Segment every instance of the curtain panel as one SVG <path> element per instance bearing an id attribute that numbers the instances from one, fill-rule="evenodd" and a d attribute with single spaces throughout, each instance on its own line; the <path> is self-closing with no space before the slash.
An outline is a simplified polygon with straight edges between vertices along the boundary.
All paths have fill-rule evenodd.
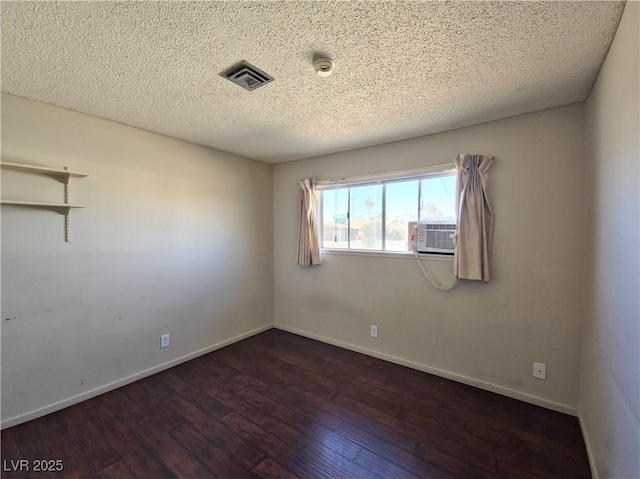
<path id="1" fill-rule="evenodd" d="M 319 203 L 315 188 L 315 181 L 312 177 L 298 182 L 297 210 L 298 214 L 298 239 L 297 264 L 303 266 L 312 266 L 322 264 L 320 252 L 319 211 Z"/>
<path id="2" fill-rule="evenodd" d="M 457 199 L 456 207 L 458 214 L 457 241 L 456 251 L 454 257 L 454 274 L 456 278 L 460 279 L 490 281 L 490 256 L 493 232 L 494 216 L 486 192 L 488 176 L 488 171 L 493 161 L 493 157 L 462 154 L 456 157 L 455 164 L 457 171 Z"/>

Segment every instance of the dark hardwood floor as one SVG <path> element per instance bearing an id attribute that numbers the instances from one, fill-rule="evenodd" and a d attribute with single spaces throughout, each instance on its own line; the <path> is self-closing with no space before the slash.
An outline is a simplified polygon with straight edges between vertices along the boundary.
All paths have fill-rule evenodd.
<path id="1" fill-rule="evenodd" d="M 567 479 L 591 477 L 585 447 L 576 418 L 274 329 L 145 379 L 39 419 L 2 431 L 3 477 L 154 478 L 248 478 L 473 478 L 496 477 L 531 478 L 550 477 Z M 26 463 L 32 470 L 38 460 L 62 460 L 62 472 L 8 471 Z"/>

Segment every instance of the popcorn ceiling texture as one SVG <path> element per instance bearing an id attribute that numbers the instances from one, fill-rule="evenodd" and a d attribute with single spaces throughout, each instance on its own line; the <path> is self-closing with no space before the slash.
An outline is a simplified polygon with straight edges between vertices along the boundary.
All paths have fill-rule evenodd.
<path id="1" fill-rule="evenodd" d="M 266 162 L 277 163 L 423 135 L 585 100 L 604 59 L 624 8 L 624 2 L 486 2 L 274 1 L 266 2 L 233 1 L 218 2 L 2 2 L 2 92 L 49 103 Z M 218 76 L 221 71 L 242 58 L 275 77 L 275 81 L 251 93 Z M 326 79 L 316 75 L 312 65 L 313 53 L 324 53 L 335 60 L 334 74 Z"/>

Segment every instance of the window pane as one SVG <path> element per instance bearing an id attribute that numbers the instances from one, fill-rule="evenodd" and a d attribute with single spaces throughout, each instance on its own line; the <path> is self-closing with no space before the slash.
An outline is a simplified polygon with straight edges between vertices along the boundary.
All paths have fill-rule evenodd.
<path id="1" fill-rule="evenodd" d="M 417 179 L 413 181 L 394 182 L 386 185 L 385 250 L 394 251 L 408 251 L 408 222 L 418 220 L 418 199 L 419 183 Z"/>
<path id="2" fill-rule="evenodd" d="M 343 188 L 339 189 L 327 190 L 322 191 L 323 217 L 323 238 L 322 247 L 329 248 L 348 248 L 348 223 L 347 219 L 348 209 L 348 188 Z"/>
<path id="3" fill-rule="evenodd" d="M 455 185 L 456 179 L 455 175 L 449 175 L 432 178 L 427 178 L 422 180 L 421 198 L 420 205 L 420 219 L 425 219 L 436 220 L 443 223 L 456 224 L 455 199 Z"/>
<path id="4" fill-rule="evenodd" d="M 356 236 L 351 242 L 351 249 L 382 249 L 382 185 L 370 185 L 372 186 L 352 187 L 350 191 L 350 213 L 352 232 Z"/>

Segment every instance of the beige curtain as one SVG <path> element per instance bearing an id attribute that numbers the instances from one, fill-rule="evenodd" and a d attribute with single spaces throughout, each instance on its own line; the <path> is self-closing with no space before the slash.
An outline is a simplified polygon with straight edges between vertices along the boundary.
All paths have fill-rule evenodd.
<path id="1" fill-rule="evenodd" d="M 298 182 L 298 196 L 297 200 L 298 206 L 298 243 L 297 264 L 303 266 L 311 266 L 318 265 L 322 263 L 320 252 L 319 215 L 319 205 L 315 187 L 315 179 L 309 178 Z"/>
<path id="2" fill-rule="evenodd" d="M 456 206 L 458 213 L 457 242 L 456 251 L 454 258 L 454 276 L 461 279 L 490 281 L 490 255 L 492 239 L 494 217 L 486 193 L 488 176 L 487 172 L 493 161 L 493 157 L 460 154 L 455 160 L 455 164 L 457 171 L 457 202 Z"/>

